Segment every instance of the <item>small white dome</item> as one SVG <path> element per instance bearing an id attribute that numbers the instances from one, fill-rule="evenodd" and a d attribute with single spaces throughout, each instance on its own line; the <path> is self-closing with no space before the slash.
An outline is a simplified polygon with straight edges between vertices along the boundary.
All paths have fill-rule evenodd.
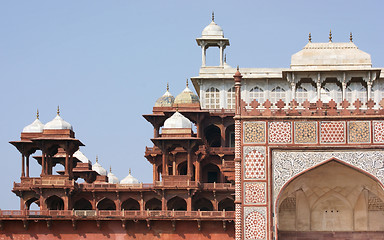
<path id="1" fill-rule="evenodd" d="M 137 179 L 131 175 L 131 170 L 129 170 L 129 175 L 125 177 L 125 178 L 120 181 L 120 184 L 139 184 L 139 183 L 138 179 Z"/>
<path id="2" fill-rule="evenodd" d="M 97 159 L 96 157 L 96 162 L 94 165 L 93 163 L 92 170 L 97 172 L 99 175 L 103 175 L 105 176 L 107 175 L 107 171 L 99 164 Z"/>
<path id="3" fill-rule="evenodd" d="M 223 29 L 212 20 L 212 22 L 207 26 L 203 29 L 202 34 L 202 38 L 212 38 L 210 39 L 224 38 L 224 34 Z"/>
<path id="4" fill-rule="evenodd" d="M 192 124 L 190 120 L 181 114 L 177 111 L 173 114 L 173 115 L 164 122 L 164 124 L 163 128 L 192 128 Z"/>
<path id="5" fill-rule="evenodd" d="M 119 183 L 119 179 L 110 171 L 107 176 L 108 176 L 108 183 L 116 184 Z"/>
<path id="6" fill-rule="evenodd" d="M 91 161 L 79 150 L 78 150 L 72 155 L 75 157 L 83 163 L 91 163 Z"/>
<path id="7" fill-rule="evenodd" d="M 44 126 L 44 124 L 37 118 L 34 122 L 27 126 L 23 128 L 22 133 L 39 133 L 43 132 Z"/>
<path id="8" fill-rule="evenodd" d="M 44 130 L 48 129 L 59 130 L 68 129 L 73 130 L 72 125 L 62 119 L 58 114 L 53 120 L 45 124 L 44 129 Z"/>
<path id="9" fill-rule="evenodd" d="M 175 99 L 169 91 L 167 87 L 167 90 L 164 95 L 157 100 L 155 104 L 155 107 L 172 107 L 172 103 L 173 104 Z"/>

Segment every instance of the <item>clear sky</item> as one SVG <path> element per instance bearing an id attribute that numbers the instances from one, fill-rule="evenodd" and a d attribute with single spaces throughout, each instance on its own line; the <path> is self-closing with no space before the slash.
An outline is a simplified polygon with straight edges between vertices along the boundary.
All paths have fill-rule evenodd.
<path id="1" fill-rule="evenodd" d="M 170 91 L 175 96 L 185 88 L 185 79 L 198 75 L 201 59 L 201 50 L 194 39 L 200 36 L 203 28 L 211 22 L 211 12 L 215 10 L 215 22 L 224 29 L 225 37 L 230 39 L 231 46 L 226 49 L 228 65 L 244 67 L 289 67 L 291 55 L 301 49 L 308 42 L 308 32 L 312 33 L 312 42 L 328 42 L 328 30 L 332 29 L 334 43 L 349 41 L 349 33 L 353 32 L 354 43 L 361 49 L 371 54 L 373 67 L 384 67 L 384 0 L 359 1 L 346 0 L 300 1 L 224 1 L 137 1 L 119 0 L 103 1 L 97 0 L 69 1 L 2 1 L 0 3 L 0 149 L 2 169 L 0 176 L 0 209 L 19 209 L 18 197 L 11 192 L 14 182 L 20 182 L 21 157 L 18 151 L 7 142 L 19 139 L 21 130 L 35 119 L 36 109 L 40 109 L 40 120 L 45 123 L 55 118 L 57 105 L 61 107 L 61 116 L 73 126 L 76 135 L 86 146 L 80 149 L 93 163 L 97 154 L 100 162 L 107 170 L 112 165 L 112 171 L 121 179 L 127 175 L 130 167 L 133 175 L 143 182 L 152 182 L 152 167 L 143 156 L 146 146 L 153 146 L 149 139 L 154 136 L 152 126 L 140 115 L 151 113 L 155 100 L 165 92 L 166 82 L 170 83 Z M 39 164 L 31 160 L 31 176 L 38 176 L 40 172 Z"/>

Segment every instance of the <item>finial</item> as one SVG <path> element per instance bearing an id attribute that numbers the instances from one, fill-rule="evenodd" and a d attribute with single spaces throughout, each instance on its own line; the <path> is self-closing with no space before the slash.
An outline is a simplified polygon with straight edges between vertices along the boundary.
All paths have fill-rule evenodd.
<path id="1" fill-rule="evenodd" d="M 351 31 L 350 34 L 350 42 L 353 42 L 353 36 Z"/>
<path id="2" fill-rule="evenodd" d="M 214 11 L 212 11 L 212 22 L 214 22 Z"/>
<path id="3" fill-rule="evenodd" d="M 237 71 L 239 71 L 239 65 L 237 65 Z"/>
<path id="4" fill-rule="evenodd" d="M 224 56 L 224 63 L 226 63 L 226 53 Z"/>
<path id="5" fill-rule="evenodd" d="M 98 163 L 98 155 L 96 155 L 96 163 Z"/>
<path id="6" fill-rule="evenodd" d="M 169 83 L 167 81 L 167 91 L 169 91 Z"/>
<path id="7" fill-rule="evenodd" d="M 36 118 L 39 119 L 39 110 L 37 108 Z"/>
<path id="8" fill-rule="evenodd" d="M 186 82 L 186 87 L 188 87 L 189 86 L 188 79 L 187 77 Z"/>
<path id="9" fill-rule="evenodd" d="M 330 29 L 329 36 L 329 42 L 332 42 L 332 33 Z"/>
<path id="10" fill-rule="evenodd" d="M 131 175 L 131 168 L 129 168 L 129 175 Z"/>
<path id="11" fill-rule="evenodd" d="M 308 38 L 309 42 L 312 42 L 311 33 L 309 33 L 309 37 Z"/>
<path id="12" fill-rule="evenodd" d="M 178 112 L 178 103 L 176 106 L 176 112 Z"/>
<path id="13" fill-rule="evenodd" d="M 112 173 L 111 166 L 110 167 L 110 173 Z"/>
<path id="14" fill-rule="evenodd" d="M 57 111 L 57 115 L 60 116 L 60 108 L 58 104 Z"/>

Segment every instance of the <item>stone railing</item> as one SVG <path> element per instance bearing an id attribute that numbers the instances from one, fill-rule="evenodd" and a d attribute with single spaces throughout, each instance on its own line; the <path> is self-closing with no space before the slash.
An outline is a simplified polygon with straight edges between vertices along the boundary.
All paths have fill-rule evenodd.
<path id="1" fill-rule="evenodd" d="M 9 218 L 45 218 L 53 219 L 58 218 L 62 219 L 69 218 L 67 219 L 80 218 L 108 218 L 129 219 L 136 220 L 159 219 L 199 219 L 226 220 L 230 220 L 234 219 L 234 211 L 164 211 L 158 210 L 136 211 L 118 211 L 96 210 L 0 210 L 0 219 Z"/>
<path id="2" fill-rule="evenodd" d="M 362 115 L 384 115 L 384 99 L 377 103 L 376 103 L 371 99 L 367 101 L 363 108 L 363 104 L 358 98 L 355 102 L 351 103 L 345 100 L 338 104 L 332 99 L 327 103 L 323 103 L 320 99 L 315 103 L 311 103 L 307 100 L 300 104 L 296 100 L 286 103 L 280 99 L 274 106 L 268 99 L 262 104 L 255 99 L 251 102 L 247 103 L 241 99 L 241 115 L 244 116 L 339 116 Z"/>

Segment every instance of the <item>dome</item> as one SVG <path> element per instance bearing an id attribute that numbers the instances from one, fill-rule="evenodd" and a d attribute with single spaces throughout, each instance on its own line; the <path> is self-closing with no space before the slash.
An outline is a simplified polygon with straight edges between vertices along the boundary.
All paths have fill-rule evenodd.
<path id="1" fill-rule="evenodd" d="M 129 175 L 125 177 L 125 178 L 120 181 L 120 184 L 139 184 L 139 183 L 138 179 L 137 179 L 131 175 L 131 170 L 129 170 Z"/>
<path id="2" fill-rule="evenodd" d="M 78 150 L 72 155 L 75 157 L 80 161 L 83 163 L 91 163 L 91 161 L 79 150 Z"/>
<path id="3" fill-rule="evenodd" d="M 173 104 L 175 107 L 175 104 L 181 104 L 179 105 L 188 104 L 200 104 L 199 99 L 199 97 L 190 90 L 188 86 L 188 82 L 187 81 L 187 85 L 185 89 L 178 95 L 176 97 Z"/>
<path id="4" fill-rule="evenodd" d="M 322 43 L 315 43 L 309 42 L 302 50 L 292 55 L 291 60 L 291 68 L 294 69 L 304 68 L 309 69 L 345 69 L 346 67 L 352 69 L 370 68 L 372 66 L 371 59 L 370 55 L 360 50 L 353 42 L 337 43 L 332 42 Z"/>
<path id="5" fill-rule="evenodd" d="M 105 176 L 107 175 L 107 171 L 98 163 L 98 158 L 96 158 L 96 162 L 94 165 L 93 163 L 92 170 L 97 172 L 99 175 L 103 175 Z"/>
<path id="6" fill-rule="evenodd" d="M 46 129 L 53 130 L 61 130 L 68 129 L 73 130 L 72 125 L 67 122 L 63 120 L 60 116 L 60 111 L 58 106 L 57 112 L 57 116 L 51 121 L 45 124 L 44 129 L 45 131 Z"/>
<path id="7" fill-rule="evenodd" d="M 34 122 L 27 126 L 23 128 L 22 133 L 39 133 L 43 132 L 44 126 L 44 125 L 37 117 Z"/>
<path id="8" fill-rule="evenodd" d="M 181 114 L 180 114 L 177 110 L 173 115 L 164 122 L 164 124 L 163 128 L 187 128 L 191 129 L 192 128 L 192 124 L 190 120 Z"/>
<path id="9" fill-rule="evenodd" d="M 110 167 L 110 171 L 107 176 L 108 176 L 108 183 L 116 184 L 119 183 L 119 180 L 112 172 Z"/>
<path id="10" fill-rule="evenodd" d="M 155 107 L 172 107 L 173 104 L 175 99 L 169 91 L 169 87 L 167 83 L 167 90 L 164 95 L 157 100 L 155 104 Z"/>
<path id="11" fill-rule="evenodd" d="M 202 38 L 210 38 L 215 39 L 220 38 L 224 38 L 224 36 L 223 29 L 214 22 L 214 15 L 212 12 L 212 22 L 207 26 L 203 29 L 202 34 Z"/>

